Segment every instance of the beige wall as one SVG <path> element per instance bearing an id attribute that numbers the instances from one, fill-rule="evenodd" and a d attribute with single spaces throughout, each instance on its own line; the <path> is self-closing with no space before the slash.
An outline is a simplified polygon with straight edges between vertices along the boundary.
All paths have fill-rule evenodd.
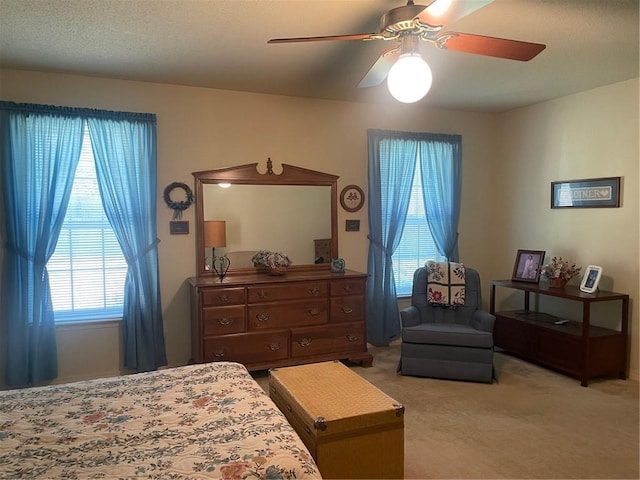
<path id="1" fill-rule="evenodd" d="M 495 141 L 494 118 L 489 115 L 416 108 L 404 105 L 380 106 L 275 96 L 77 76 L 8 70 L 0 70 L 1 99 L 11 101 L 156 113 L 158 118 L 158 224 L 161 288 L 168 359 L 171 365 L 185 364 L 190 356 L 189 301 L 186 279 L 195 273 L 194 234 L 169 236 L 168 227 L 172 214 L 161 199 L 164 187 L 173 182 L 193 183 L 191 172 L 254 162 L 265 163 L 270 156 L 278 172 L 281 162 L 339 175 L 338 190 L 349 184 L 358 184 L 367 192 L 366 128 L 379 128 L 461 134 L 463 138 L 463 177 L 465 191 L 461 216 L 461 254 L 469 263 L 485 263 L 484 258 L 491 250 L 490 233 L 491 205 L 486 196 L 486 187 L 491 180 Z M 59 328 L 60 381 L 85 377 L 111 375 L 119 372 L 121 367 L 114 359 L 123 357 L 115 348 L 120 348 L 118 323 L 106 323 L 97 328 Z M 355 214 L 339 210 L 339 252 L 352 270 L 366 271 L 368 222 L 366 206 Z M 344 220 L 361 219 L 361 232 L 344 232 Z M 113 346 L 107 355 L 85 347 L 106 343 Z M 193 227 L 194 209 L 190 208 L 182 215 Z"/>
<path id="2" fill-rule="evenodd" d="M 162 201 L 163 187 L 175 181 L 194 185 L 191 172 L 253 162 L 263 163 L 271 156 L 276 170 L 282 162 L 339 175 L 338 188 L 357 183 L 367 192 L 366 128 L 455 133 L 463 135 L 463 190 L 460 226 L 460 259 L 481 271 L 486 304 L 491 278 L 510 278 L 517 248 L 540 249 L 575 259 L 578 263 L 603 265 L 605 276 L 601 287 L 631 294 L 632 327 L 631 374 L 638 379 L 638 235 L 638 79 L 498 115 L 425 109 L 403 105 L 382 106 L 304 99 L 66 75 L 0 70 L 0 99 L 12 101 L 156 113 L 158 117 L 158 226 L 161 284 L 167 353 L 171 365 L 185 364 L 190 357 L 188 289 L 184 281 L 195 273 L 193 207 L 182 216 L 192 224 L 191 235 L 168 235 L 172 211 Z M 122 370 L 118 322 L 58 329 L 60 381 L 115 374 Z M 587 209 L 553 210 L 549 208 L 550 181 L 622 175 L 623 179 L 623 206 L 619 209 Z M 339 249 L 349 268 L 366 272 L 368 220 L 366 207 L 354 214 L 339 209 Z M 361 219 L 361 232 L 344 232 L 344 220 Z M 513 296 L 505 296 L 504 302 L 514 302 Z"/>
<path id="3" fill-rule="evenodd" d="M 570 259 L 583 267 L 591 264 L 603 266 L 602 289 L 625 293 L 631 296 L 631 323 L 630 375 L 638 380 L 639 323 L 638 308 L 639 292 L 639 109 L 639 80 L 634 79 L 502 114 L 497 117 L 499 141 L 496 145 L 496 164 L 492 194 L 495 212 L 493 241 L 495 246 L 492 265 L 487 265 L 486 275 L 509 278 L 518 249 L 546 250 L 548 259 L 555 255 Z M 550 182 L 555 181 L 622 176 L 621 208 L 550 209 Z M 592 321 L 603 326 L 618 328 L 620 315 L 619 302 L 613 305 L 600 304 L 592 307 L 596 314 Z M 580 303 L 547 302 L 545 307 L 580 319 Z M 521 305 L 520 295 L 513 295 L 505 301 Z M 580 277 L 571 282 L 579 285 Z"/>

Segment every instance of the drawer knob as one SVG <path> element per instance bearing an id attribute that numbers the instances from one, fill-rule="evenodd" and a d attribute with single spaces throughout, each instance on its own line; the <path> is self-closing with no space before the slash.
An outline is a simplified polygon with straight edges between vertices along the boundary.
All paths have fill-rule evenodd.
<path id="1" fill-rule="evenodd" d="M 224 317 L 225 318 L 219 318 L 218 321 L 219 324 L 224 326 L 228 325 L 232 323 L 232 319 Z"/>
<path id="2" fill-rule="evenodd" d="M 353 309 L 352 308 L 347 306 L 343 306 L 341 309 L 343 313 L 348 315 L 349 314 L 353 313 Z"/>
<path id="3" fill-rule="evenodd" d="M 213 351 L 214 355 L 214 356 L 220 358 L 220 357 L 224 357 L 226 355 L 226 351 L 223 349 L 218 349 Z"/>
<path id="4" fill-rule="evenodd" d="M 219 297 L 218 297 L 221 302 L 228 302 L 229 300 L 229 298 L 227 294 L 220 294 Z"/>
<path id="5" fill-rule="evenodd" d="M 320 312 L 319 311 L 317 308 L 312 308 L 308 310 L 308 313 L 312 316 L 318 316 Z"/>
<path id="6" fill-rule="evenodd" d="M 280 349 L 280 344 L 278 343 L 270 343 L 268 346 L 271 351 L 276 351 Z"/>
<path id="7" fill-rule="evenodd" d="M 320 289 L 317 287 L 313 287 L 309 289 L 309 292 L 313 295 L 318 295 L 320 293 Z"/>
<path id="8" fill-rule="evenodd" d="M 359 337 L 357 334 L 350 333 L 352 334 L 348 334 L 346 338 L 347 338 L 347 340 L 351 342 L 356 341 L 360 338 Z"/>
<path id="9" fill-rule="evenodd" d="M 268 297 L 268 293 L 265 291 L 259 291 L 257 294 L 257 296 L 261 299 L 266 299 Z"/>
<path id="10" fill-rule="evenodd" d="M 256 319 L 260 322 L 265 322 L 269 320 L 269 318 L 270 318 L 268 313 L 261 313 L 256 315 Z"/>
<path id="11" fill-rule="evenodd" d="M 342 290 L 347 293 L 351 291 L 351 286 L 349 285 L 343 285 Z"/>
<path id="12" fill-rule="evenodd" d="M 298 341 L 298 342 L 301 347 L 306 347 L 310 345 L 310 343 L 311 343 L 309 338 L 303 338 Z"/>

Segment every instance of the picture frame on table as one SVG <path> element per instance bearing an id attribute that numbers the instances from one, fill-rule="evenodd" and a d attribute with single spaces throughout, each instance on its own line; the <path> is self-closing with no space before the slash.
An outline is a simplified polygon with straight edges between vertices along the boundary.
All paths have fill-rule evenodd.
<path id="1" fill-rule="evenodd" d="M 546 251 L 518 249 L 512 275 L 512 281 L 535 283 L 539 283 L 540 273 Z"/>
<path id="2" fill-rule="evenodd" d="M 613 208 L 620 207 L 620 193 L 621 177 L 608 177 L 603 178 L 561 181 L 557 181 L 551 182 L 551 209 L 570 208 Z"/>
<path id="3" fill-rule="evenodd" d="M 599 266 L 594 265 L 590 265 L 586 267 L 584 275 L 580 285 L 580 290 L 586 293 L 594 293 L 597 291 L 598 287 L 602 274 L 603 269 Z"/>

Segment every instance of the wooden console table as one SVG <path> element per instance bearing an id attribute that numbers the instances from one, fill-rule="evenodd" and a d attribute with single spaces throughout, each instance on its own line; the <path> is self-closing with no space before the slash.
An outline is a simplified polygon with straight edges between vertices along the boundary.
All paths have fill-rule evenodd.
<path id="1" fill-rule="evenodd" d="M 545 284 L 537 284 L 504 280 L 491 281 L 490 312 L 496 316 L 496 322 L 494 328 L 494 344 L 523 358 L 579 378 L 582 386 L 587 387 L 590 378 L 608 375 L 616 375 L 626 380 L 628 333 L 629 295 L 615 292 L 599 291 L 593 294 L 584 293 L 574 286 L 567 286 L 563 288 L 550 288 Z M 544 313 L 530 310 L 530 293 L 549 296 L 582 303 L 582 322 L 567 320 Z M 590 309 L 594 302 L 621 301 L 621 329 L 617 330 L 590 325 Z M 501 287 L 524 291 L 524 310 L 495 312 L 495 295 L 496 287 Z"/>

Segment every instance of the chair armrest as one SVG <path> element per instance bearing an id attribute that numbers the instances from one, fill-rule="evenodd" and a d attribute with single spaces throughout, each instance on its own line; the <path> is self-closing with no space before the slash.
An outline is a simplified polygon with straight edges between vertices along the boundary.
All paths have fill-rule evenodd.
<path id="1" fill-rule="evenodd" d="M 420 324 L 420 311 L 414 306 L 410 306 L 400 311 L 401 319 L 401 325 L 404 329 L 404 327 L 410 327 L 415 326 Z"/>
<path id="2" fill-rule="evenodd" d="M 481 310 L 477 310 L 473 312 L 472 321 L 472 325 L 475 329 L 488 332 L 493 333 L 494 326 L 495 320 L 495 316 L 485 311 Z"/>

